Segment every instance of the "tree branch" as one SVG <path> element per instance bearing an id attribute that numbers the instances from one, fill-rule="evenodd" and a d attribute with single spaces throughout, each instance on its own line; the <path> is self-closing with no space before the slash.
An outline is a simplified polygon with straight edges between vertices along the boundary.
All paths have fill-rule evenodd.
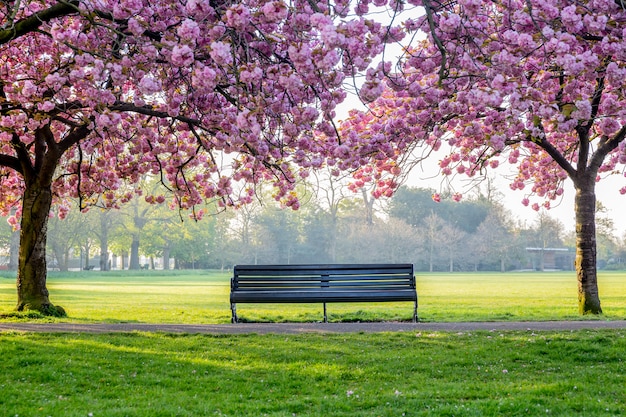
<path id="1" fill-rule="evenodd" d="M 129 103 L 121 102 L 117 102 L 108 108 L 113 111 L 126 112 L 133 112 L 139 114 L 160 118 L 165 118 L 175 120 L 191 125 L 201 127 L 202 125 L 200 120 L 188 117 L 182 116 L 173 116 L 164 111 L 155 110 L 150 106 L 144 106 L 140 107 Z"/>
<path id="2" fill-rule="evenodd" d="M 47 9 L 42 10 L 16 22 L 12 27 L 4 29 L 0 31 L 0 45 L 8 43 L 12 40 L 38 29 L 42 24 L 56 18 L 66 16 L 77 13 L 79 2 L 78 0 L 70 0 L 66 1 L 60 1 Z"/>
<path id="3" fill-rule="evenodd" d="M 25 144 L 21 141 L 19 136 L 15 133 L 13 133 L 11 141 L 11 145 L 16 152 L 17 156 L 14 160 L 17 166 L 11 167 L 24 176 L 25 181 L 33 175 L 34 171 L 28 150 Z"/>
<path id="4" fill-rule="evenodd" d="M 626 124 L 611 138 L 607 140 L 602 142 L 596 151 L 593 155 L 589 163 L 589 169 L 593 169 L 597 171 L 602 164 L 605 158 L 609 153 L 617 148 L 619 144 L 625 140 L 626 136 Z"/>
<path id="5" fill-rule="evenodd" d="M 13 170 L 17 172 L 23 176 L 23 170 L 19 160 L 16 158 L 8 155 L 0 154 L 0 167 L 5 167 Z"/>
<path id="6" fill-rule="evenodd" d="M 447 52 L 440 38 L 435 34 L 436 24 L 434 20 L 432 7 L 429 0 L 423 0 L 423 6 L 425 10 L 428 22 L 431 35 L 435 44 L 439 50 L 441 55 L 441 65 L 439 69 L 439 84 L 446 78 L 447 78 L 448 72 L 446 69 L 447 61 Z"/>
<path id="7" fill-rule="evenodd" d="M 559 150 L 554 147 L 545 137 L 542 138 L 530 137 L 530 133 L 527 140 L 534 143 L 544 150 L 570 177 L 575 180 L 577 172 L 571 164 Z"/>

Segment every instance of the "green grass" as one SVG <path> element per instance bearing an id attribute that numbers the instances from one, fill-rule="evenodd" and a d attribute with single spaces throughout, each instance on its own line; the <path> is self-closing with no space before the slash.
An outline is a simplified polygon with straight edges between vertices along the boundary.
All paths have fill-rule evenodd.
<path id="1" fill-rule="evenodd" d="M 61 321 L 92 322 L 191 323 L 230 323 L 229 288 L 229 273 L 214 271 L 117 271 L 106 273 L 92 271 L 76 273 L 50 273 L 48 280 L 51 302 L 63 306 L 70 316 Z M 509 273 L 417 274 L 420 320 L 429 322 L 458 321 L 563 320 L 578 319 L 576 280 L 574 273 Z M 238 312 L 243 321 L 271 322 L 292 321 L 320 321 L 322 317 L 322 306 L 318 304 L 281 305 L 277 304 L 238 304 Z M 411 303 L 382 303 L 376 304 L 328 304 L 329 320 L 335 321 L 409 320 L 411 316 Z M 626 319 L 626 272 L 601 272 L 599 276 L 600 293 L 604 312 L 602 319 Z M 11 312 L 16 302 L 15 278 L 5 273 L 0 278 L 0 314 L 5 314 L 5 320 L 32 320 L 33 317 L 14 316 Z"/>
<path id="2" fill-rule="evenodd" d="M 2 360 L 0 408 L 6 416 L 277 416 L 616 416 L 626 411 L 625 367 L 626 331 L 600 331 L 556 332 L 389 333 L 367 334 L 248 335 L 228 336 L 143 334 L 108 335 L 82 334 L 0 334 L 0 356 Z"/>

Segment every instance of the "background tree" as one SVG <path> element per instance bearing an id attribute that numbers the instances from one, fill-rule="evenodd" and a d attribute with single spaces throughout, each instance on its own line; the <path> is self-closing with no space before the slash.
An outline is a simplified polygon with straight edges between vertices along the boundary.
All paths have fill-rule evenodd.
<path id="1" fill-rule="evenodd" d="M 99 250 L 99 267 L 101 271 L 109 271 L 111 268 L 111 260 L 109 257 L 109 243 L 113 232 L 118 227 L 121 220 L 119 210 L 109 210 L 98 207 L 95 207 L 83 214 L 88 217 L 89 224 L 92 232 L 98 244 Z"/>
<path id="2" fill-rule="evenodd" d="M 445 242 L 442 238 L 441 230 L 445 227 L 445 223 L 442 218 L 433 212 L 425 217 L 423 225 L 418 228 L 419 232 L 419 235 L 423 237 L 424 246 L 428 261 L 428 272 L 434 272 L 440 248 L 445 246 Z"/>
<path id="3" fill-rule="evenodd" d="M 71 250 L 78 250 L 85 239 L 90 239 L 91 231 L 87 224 L 86 217 L 79 212 L 68 212 L 67 207 L 58 207 L 53 213 L 49 221 L 48 228 L 48 246 L 51 248 L 55 263 L 53 265 L 61 271 L 68 271 L 70 254 Z"/>
<path id="4" fill-rule="evenodd" d="M 596 208 L 596 236 L 598 267 L 604 267 L 613 260 L 618 250 L 618 243 L 615 232 L 614 221 L 606 215 L 607 209 L 601 201 L 597 201 Z"/>
<path id="5" fill-rule="evenodd" d="M 298 213 L 290 210 L 283 210 L 279 207 L 272 205 L 266 205 L 254 220 L 255 228 L 258 232 L 259 251 L 264 258 L 272 261 L 269 263 L 286 264 L 292 264 L 297 257 L 302 235 L 299 229 L 300 223 Z"/>
<path id="6" fill-rule="evenodd" d="M 540 200 L 531 206 L 539 210 L 541 200 L 546 208 L 563 193 L 563 182 L 569 178 L 575 189 L 576 241 L 576 265 L 580 314 L 602 313 L 597 284 L 595 210 L 595 185 L 600 173 L 614 171 L 618 164 L 626 163 L 626 67 L 623 23 L 626 18 L 626 9 L 621 1 L 586 1 L 574 3 L 565 0 L 467 1 L 445 2 L 422 0 L 425 13 L 404 23 L 410 31 L 426 33 L 426 38 L 416 37 L 395 74 L 389 66 L 381 66 L 378 71 L 389 75 L 388 90 L 372 104 L 370 112 L 355 112 L 342 129 L 346 137 L 343 143 L 353 160 L 341 161 L 345 164 L 367 157 L 379 172 L 378 177 L 388 174 L 392 178 L 378 182 L 382 194 L 397 184 L 393 179 L 400 169 L 399 161 L 420 147 L 439 152 L 441 173 L 452 176 L 462 174 L 477 179 L 488 169 L 507 163 L 517 167 L 518 174 L 511 185 L 513 189 L 526 189 L 527 184 L 532 185 L 522 203 L 529 205 L 533 195 Z M 372 71 L 366 89 L 379 92 L 384 89 Z M 378 152 L 372 155 L 372 143 L 379 143 Z"/>
<path id="7" fill-rule="evenodd" d="M 229 232 L 226 236 L 230 236 L 238 250 L 241 263 L 253 264 L 257 264 L 259 255 L 260 245 L 260 237 L 258 231 L 254 230 L 254 224 L 255 218 L 259 215 L 263 208 L 260 200 L 256 199 L 254 201 L 237 209 L 232 219 L 230 220 L 228 228 Z"/>
<path id="8" fill-rule="evenodd" d="M 403 186 L 398 189 L 389 203 L 389 215 L 402 220 L 415 227 L 420 226 L 425 221 L 425 217 L 432 213 L 437 211 L 441 206 L 432 199 L 435 189 L 416 188 Z"/>
<path id="9" fill-rule="evenodd" d="M 5 268 L 8 270 L 15 270 L 17 265 L 12 261 L 13 256 L 11 255 L 16 253 L 15 250 L 15 236 L 16 232 L 12 226 L 8 223 L 8 218 L 0 217 L 0 251 L 8 258 L 3 262 L 1 263 L 3 268 Z"/>
<path id="10" fill-rule="evenodd" d="M 479 270 L 481 263 L 498 265 L 497 269 L 501 272 L 505 272 L 509 264 L 514 260 L 521 259 L 524 248 L 520 246 L 520 241 L 510 218 L 507 214 L 503 207 L 493 206 L 485 219 L 478 227 L 470 240 L 470 252 L 474 260 L 474 270 Z"/>
<path id="11" fill-rule="evenodd" d="M 561 248 L 563 244 L 564 228 L 562 222 L 552 217 L 543 209 L 538 215 L 534 225 L 532 227 L 528 236 L 528 243 L 538 251 L 538 263 L 536 267 L 539 271 L 544 271 L 545 253 L 546 249 L 551 248 Z"/>
<path id="12" fill-rule="evenodd" d="M 328 245 L 328 253 L 331 263 L 335 263 L 338 259 L 337 246 L 339 219 L 345 200 L 353 196 L 353 192 L 348 190 L 346 175 L 342 176 L 334 175 L 333 171 L 328 169 L 323 169 L 315 172 L 308 181 L 316 193 L 318 203 L 327 216 L 319 213 L 320 219 L 323 224 L 327 224 L 326 229 Z"/>

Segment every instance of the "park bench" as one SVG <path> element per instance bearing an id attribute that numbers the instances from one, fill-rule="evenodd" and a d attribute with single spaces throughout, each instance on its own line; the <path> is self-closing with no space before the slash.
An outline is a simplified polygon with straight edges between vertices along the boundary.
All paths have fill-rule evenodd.
<path id="1" fill-rule="evenodd" d="M 410 301 L 414 302 L 413 315 L 413 322 L 418 322 L 417 311 L 418 300 L 412 264 L 332 264 L 328 265 L 235 265 L 231 285 L 230 299 L 233 323 L 237 323 L 238 319 L 236 307 L 236 303 L 323 303 L 324 322 L 327 322 L 326 303 L 355 302 L 385 302 Z"/>

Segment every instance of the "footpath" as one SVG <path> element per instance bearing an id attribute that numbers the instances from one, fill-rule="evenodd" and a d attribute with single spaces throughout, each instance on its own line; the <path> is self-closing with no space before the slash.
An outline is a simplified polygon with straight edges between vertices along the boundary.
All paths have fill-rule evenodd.
<path id="1" fill-rule="evenodd" d="M 592 320 L 574 321 L 501 322 L 421 322 L 417 323 L 397 322 L 337 323 L 249 323 L 227 324 L 152 324 L 130 323 L 101 324 L 53 323 L 44 323 L 0 322 L 0 332 L 95 333 L 121 333 L 144 332 L 205 334 L 291 334 L 314 333 L 356 333 L 437 331 L 442 332 L 496 331 L 572 331 L 602 329 L 626 329 L 626 320 L 606 321 Z"/>

